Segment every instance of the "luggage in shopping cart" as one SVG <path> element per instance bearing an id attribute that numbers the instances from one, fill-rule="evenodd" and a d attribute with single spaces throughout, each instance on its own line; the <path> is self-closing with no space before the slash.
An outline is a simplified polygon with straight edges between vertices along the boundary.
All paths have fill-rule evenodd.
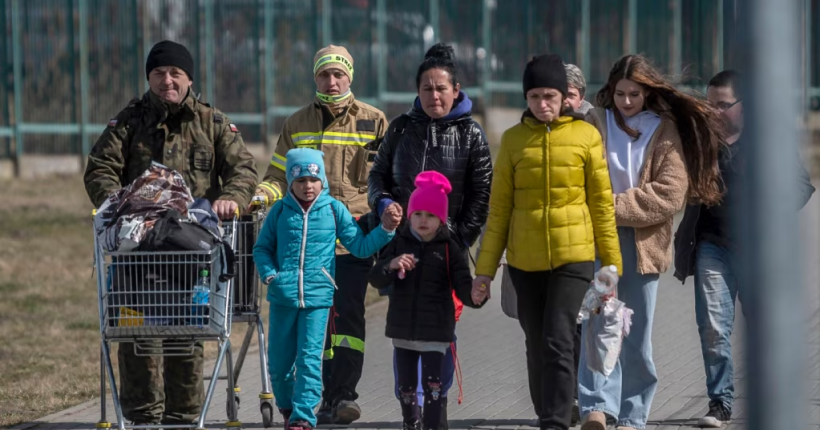
<path id="1" fill-rule="evenodd" d="M 216 240 L 199 250 L 185 250 L 110 252 L 104 250 L 96 234 L 94 240 L 101 341 L 101 398 L 105 399 L 107 378 L 111 388 L 118 428 L 147 428 L 153 426 L 127 426 L 124 421 L 111 359 L 111 344 L 115 342 L 133 342 L 134 354 L 156 356 L 193 355 L 196 342 L 213 341 L 218 343 L 218 354 L 212 377 L 217 376 L 224 362 L 229 370 L 234 367 L 230 339 L 233 310 L 232 273 L 236 263 L 227 261 L 230 250 L 236 246 L 236 219 L 227 229 L 224 239 Z M 214 379 L 208 387 L 196 428 L 202 429 L 217 384 Z M 228 427 L 239 428 L 237 405 L 232 396 L 227 396 Z M 105 402 L 102 401 L 100 427 L 110 426 L 106 420 Z M 233 372 L 228 372 L 228 387 L 235 387 Z M 192 424 L 178 428 L 192 428 Z"/>

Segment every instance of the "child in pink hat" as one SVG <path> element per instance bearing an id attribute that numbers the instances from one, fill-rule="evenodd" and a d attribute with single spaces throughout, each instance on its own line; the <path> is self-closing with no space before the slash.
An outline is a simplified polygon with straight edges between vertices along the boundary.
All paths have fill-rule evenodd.
<path id="1" fill-rule="evenodd" d="M 467 261 L 458 244 L 451 238 L 447 227 L 448 195 L 453 188 L 445 176 L 435 171 L 424 171 L 415 178 L 416 188 L 409 199 L 408 208 L 409 222 L 389 245 L 371 272 L 369 278 L 370 284 L 380 289 L 393 284 L 387 318 L 386 336 L 392 338 L 396 353 L 396 363 L 404 429 L 422 429 L 416 393 L 418 381 L 418 362 L 421 357 L 424 398 L 424 429 L 439 429 L 441 409 L 441 376 L 442 360 L 453 339 L 455 327 L 455 307 L 452 292 L 469 307 L 478 308 L 486 301 L 481 293 L 472 289 L 472 278 Z"/>

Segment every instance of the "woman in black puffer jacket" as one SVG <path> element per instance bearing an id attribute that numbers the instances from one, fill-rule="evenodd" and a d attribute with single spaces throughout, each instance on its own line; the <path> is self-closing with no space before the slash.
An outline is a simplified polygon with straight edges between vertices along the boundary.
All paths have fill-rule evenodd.
<path id="1" fill-rule="evenodd" d="M 380 214 L 395 202 L 406 211 L 408 199 L 414 188 L 414 180 L 417 174 L 426 170 L 434 170 L 445 175 L 452 185 L 453 191 L 450 196 L 448 225 L 453 239 L 465 250 L 475 243 L 489 213 L 489 198 L 492 179 L 492 166 L 490 150 L 484 132 L 471 116 L 472 102 L 460 88 L 455 67 L 453 48 L 440 43 L 431 47 L 419 69 L 416 78 L 418 95 L 411 109 L 392 121 L 389 126 L 369 175 L 368 186 L 369 205 Z"/>
<path id="2" fill-rule="evenodd" d="M 415 188 L 414 180 L 421 171 L 434 170 L 444 175 L 452 185 L 448 210 L 448 228 L 451 238 L 462 249 L 449 251 L 463 253 L 466 261 L 468 249 L 478 238 L 489 214 L 489 200 L 492 177 L 492 161 L 486 137 L 482 129 L 471 117 L 472 102 L 460 88 L 452 47 L 439 43 L 430 48 L 418 70 L 416 78 L 418 95 L 411 109 L 391 122 L 381 144 L 368 180 L 369 205 L 380 214 L 398 205 L 406 212 L 409 198 Z M 455 365 L 453 354 L 449 349 L 442 363 L 442 394 L 443 399 L 440 429 L 447 430 L 447 395 L 454 381 Z M 394 394 L 399 398 L 398 383 Z"/>

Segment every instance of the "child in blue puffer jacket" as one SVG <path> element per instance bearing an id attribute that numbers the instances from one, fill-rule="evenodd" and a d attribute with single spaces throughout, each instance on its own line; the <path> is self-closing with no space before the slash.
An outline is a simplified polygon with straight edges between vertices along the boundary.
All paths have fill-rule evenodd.
<path id="1" fill-rule="evenodd" d="M 270 303 L 268 356 L 270 377 L 277 406 L 287 421 L 285 427 L 294 430 L 312 429 L 316 424 L 314 409 L 320 402 L 322 389 L 321 364 L 326 327 L 335 291 L 335 246 L 337 239 L 354 255 L 360 258 L 368 257 L 389 243 L 401 219 L 401 214 L 387 213 L 382 218 L 382 225 L 365 236 L 343 203 L 330 196 L 322 152 L 314 149 L 298 148 L 287 152 L 286 173 L 289 190 L 288 195 L 273 205 L 258 236 L 253 252 L 254 260 L 261 278 L 268 287 L 267 299 Z"/>

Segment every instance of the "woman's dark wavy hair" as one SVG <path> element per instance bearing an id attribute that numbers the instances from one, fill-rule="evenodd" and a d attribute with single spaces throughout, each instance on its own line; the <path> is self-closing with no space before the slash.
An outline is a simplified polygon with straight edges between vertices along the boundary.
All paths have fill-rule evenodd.
<path id="1" fill-rule="evenodd" d="M 622 115 L 615 105 L 614 96 L 617 83 L 622 79 L 628 79 L 641 85 L 646 91 L 644 108 L 654 112 L 673 121 L 677 126 L 681 139 L 689 182 L 689 199 L 691 203 L 701 203 L 709 206 L 718 204 L 722 198 L 721 179 L 718 164 L 719 151 L 723 141 L 724 127 L 718 113 L 705 100 L 699 99 L 678 90 L 642 55 L 626 55 L 617 61 L 611 69 L 607 82 L 597 94 L 596 99 L 598 106 L 612 110 L 616 123 L 621 129 L 634 138 L 639 137 L 639 132 L 627 126 Z"/>
<path id="2" fill-rule="evenodd" d="M 425 55 L 424 59 L 418 69 L 416 78 L 417 90 L 420 88 L 420 81 L 423 73 L 432 69 L 441 69 L 446 71 L 450 76 L 450 81 L 454 88 L 458 82 L 457 69 L 455 65 L 455 54 L 452 47 L 443 43 L 437 43 L 430 48 Z"/>

